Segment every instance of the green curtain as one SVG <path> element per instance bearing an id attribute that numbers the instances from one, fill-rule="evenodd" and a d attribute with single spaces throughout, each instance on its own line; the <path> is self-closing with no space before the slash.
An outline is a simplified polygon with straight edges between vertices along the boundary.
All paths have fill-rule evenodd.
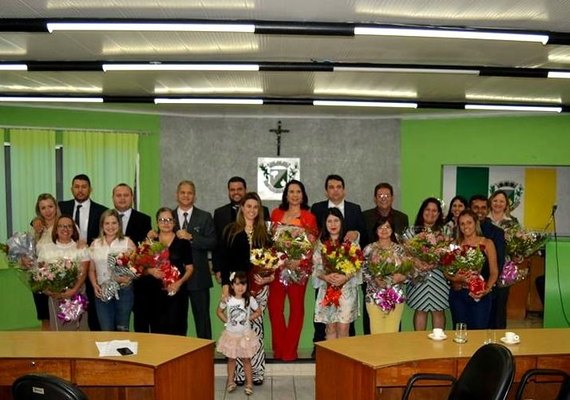
<path id="1" fill-rule="evenodd" d="M 5 131 L 2 129 L 0 129 L 0 138 L 2 145 L 0 153 L 0 205 L 0 209 L 2 213 L 0 216 L 0 242 L 4 242 L 7 238 L 7 223 L 6 225 L 7 217 L 6 199 L 5 192 L 6 194 L 5 169 L 5 149 L 4 145 L 5 141 Z"/>
<path id="2" fill-rule="evenodd" d="M 64 193 L 68 193 L 73 177 L 78 174 L 85 174 L 89 176 L 93 190 L 91 196 L 93 200 L 107 206 L 112 206 L 112 188 L 117 184 L 123 182 L 134 188 L 135 181 L 138 146 L 138 135 L 133 133 L 86 131 L 64 131 L 62 135 L 63 151 L 63 169 Z"/>
<path id="3" fill-rule="evenodd" d="M 13 227 L 13 232 L 26 231 L 30 229 L 30 222 L 35 214 L 35 205 L 38 195 L 45 192 L 56 195 L 56 161 L 55 152 L 56 138 L 55 131 L 51 130 L 27 129 L 9 129 L 10 136 L 12 205 Z"/>

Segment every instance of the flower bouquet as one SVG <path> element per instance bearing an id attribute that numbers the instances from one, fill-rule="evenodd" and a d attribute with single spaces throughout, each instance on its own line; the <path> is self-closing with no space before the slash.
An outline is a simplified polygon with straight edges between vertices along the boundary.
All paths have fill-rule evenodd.
<path id="1" fill-rule="evenodd" d="M 369 284 L 368 288 L 372 289 L 368 295 L 371 300 L 386 313 L 391 312 L 397 305 L 405 301 L 404 291 L 399 284 L 392 284 L 391 276 L 397 273 L 409 277 L 414 269 L 413 261 L 409 257 L 405 256 L 399 247 L 386 249 L 374 248 L 367 258 L 367 263 L 364 271 L 365 277 Z M 377 279 L 382 280 L 385 284 L 377 288 L 376 282 Z"/>
<path id="2" fill-rule="evenodd" d="M 6 254 L 8 261 L 8 265 L 13 268 L 20 271 L 24 271 L 34 264 L 36 259 L 36 252 L 34 235 L 31 233 L 18 232 L 8 239 L 5 244 L 0 244 L 0 251 Z"/>
<path id="3" fill-rule="evenodd" d="M 43 292 L 60 293 L 74 286 L 80 274 L 80 264 L 77 260 L 73 260 L 68 258 L 59 258 L 51 262 L 40 262 L 34 265 L 27 270 L 31 290 L 35 292 Z M 57 305 L 58 309 L 57 318 L 61 320 L 65 323 L 78 321 L 87 310 L 88 299 L 82 294 L 78 293 L 70 298 L 57 300 Z"/>
<path id="4" fill-rule="evenodd" d="M 276 251 L 284 253 L 288 262 L 282 264 L 279 279 L 285 287 L 292 283 L 301 284 L 305 284 L 312 271 L 312 255 L 316 236 L 305 228 L 291 225 L 278 224 L 274 229 L 273 240 L 273 247 Z M 294 266 L 293 261 L 299 261 L 298 266 Z"/>
<path id="5" fill-rule="evenodd" d="M 357 244 L 347 241 L 339 244 L 335 244 L 330 241 L 325 241 L 321 249 L 321 254 L 324 268 L 326 273 L 339 273 L 344 275 L 351 276 L 361 270 L 364 261 L 364 257 L 360 248 Z M 331 306 L 339 307 L 342 287 L 338 287 L 327 283 L 326 293 L 321 303 L 322 306 Z"/>
<path id="6" fill-rule="evenodd" d="M 122 253 L 109 253 L 107 260 L 111 274 L 111 278 L 101 284 L 101 300 L 105 302 L 113 298 L 119 299 L 118 293 L 121 287 L 127 286 L 130 284 L 119 284 L 113 277 L 126 277 L 132 280 L 140 276 L 141 272 L 132 265 L 131 259 L 129 254 L 121 252 Z"/>
<path id="7" fill-rule="evenodd" d="M 78 261 L 67 258 L 59 258 L 51 262 L 40 262 L 34 265 L 28 270 L 30 287 L 33 292 L 46 292 L 59 293 L 74 286 L 79 276 L 80 270 L 80 266 Z"/>
<path id="8" fill-rule="evenodd" d="M 545 232 L 530 231 L 525 229 L 519 225 L 513 225 L 513 226 L 505 230 L 506 253 L 513 258 L 517 257 L 521 257 L 525 258 L 530 256 L 544 246 L 549 237 Z"/>
<path id="9" fill-rule="evenodd" d="M 513 285 L 523 280 L 528 276 L 529 270 L 528 268 L 521 268 L 512 261 L 506 262 L 496 283 L 498 287 L 508 287 Z"/>
<path id="10" fill-rule="evenodd" d="M 440 261 L 443 254 L 445 254 L 452 239 L 448 236 L 438 231 L 432 231 L 431 229 L 417 228 L 412 227 L 403 232 L 399 237 L 402 245 L 408 255 L 428 265 L 425 269 L 430 270 L 435 268 Z"/>
<path id="11" fill-rule="evenodd" d="M 467 283 L 470 293 L 477 294 L 485 290 L 485 282 L 480 272 L 485 262 L 485 257 L 483 252 L 485 247 L 482 245 L 475 247 L 466 245 L 460 246 L 451 244 L 448 252 L 443 255 L 441 260 L 442 266 L 442 270 L 449 275 L 453 276 L 458 273 L 469 273 L 470 277 Z"/>
<path id="12" fill-rule="evenodd" d="M 252 249 L 250 255 L 250 261 L 254 269 L 253 273 L 264 277 L 271 276 L 277 268 L 281 267 L 284 265 L 287 258 L 285 254 L 276 250 L 275 248 L 258 248 L 256 249 Z"/>
<path id="13" fill-rule="evenodd" d="M 180 278 L 180 273 L 178 269 L 170 263 L 168 247 L 159 242 L 148 240 L 140 243 L 135 252 L 132 253 L 130 257 L 131 263 L 129 268 L 133 268 L 136 274 L 141 275 L 149 268 L 157 268 L 162 274 L 162 284 L 165 289 Z"/>

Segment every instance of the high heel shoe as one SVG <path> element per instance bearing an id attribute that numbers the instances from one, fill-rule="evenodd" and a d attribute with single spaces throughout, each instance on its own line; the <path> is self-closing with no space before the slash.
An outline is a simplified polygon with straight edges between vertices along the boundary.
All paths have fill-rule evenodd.
<path id="1" fill-rule="evenodd" d="M 237 387 L 236 383 L 232 382 L 230 383 L 228 383 L 226 389 L 227 392 L 230 393 L 234 391 L 235 391 L 236 387 Z"/>
<path id="2" fill-rule="evenodd" d="M 252 395 L 253 395 L 253 387 L 250 385 L 246 385 L 244 390 L 245 394 L 249 396 Z"/>

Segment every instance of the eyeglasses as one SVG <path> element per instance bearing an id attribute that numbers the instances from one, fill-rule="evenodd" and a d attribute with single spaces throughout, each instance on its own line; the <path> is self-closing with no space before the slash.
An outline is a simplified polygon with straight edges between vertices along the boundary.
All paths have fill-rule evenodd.
<path id="1" fill-rule="evenodd" d="M 173 223 L 174 221 L 174 219 L 172 218 L 158 218 L 158 222 L 161 223 Z"/>
<path id="2" fill-rule="evenodd" d="M 60 229 L 72 229 L 73 227 L 73 225 L 66 224 L 64 225 L 59 225 L 58 223 L 57 228 Z"/>
<path id="3" fill-rule="evenodd" d="M 387 194 L 381 194 L 377 195 L 377 197 L 383 199 L 387 199 L 391 197 L 391 195 Z"/>

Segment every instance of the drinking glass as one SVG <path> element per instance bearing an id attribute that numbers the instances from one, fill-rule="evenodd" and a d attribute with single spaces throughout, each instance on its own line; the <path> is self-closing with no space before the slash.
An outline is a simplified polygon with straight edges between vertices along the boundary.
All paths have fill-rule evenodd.
<path id="1" fill-rule="evenodd" d="M 455 329 L 455 334 L 454 341 L 461 344 L 467 342 L 467 324 L 465 323 L 457 323 Z"/>

